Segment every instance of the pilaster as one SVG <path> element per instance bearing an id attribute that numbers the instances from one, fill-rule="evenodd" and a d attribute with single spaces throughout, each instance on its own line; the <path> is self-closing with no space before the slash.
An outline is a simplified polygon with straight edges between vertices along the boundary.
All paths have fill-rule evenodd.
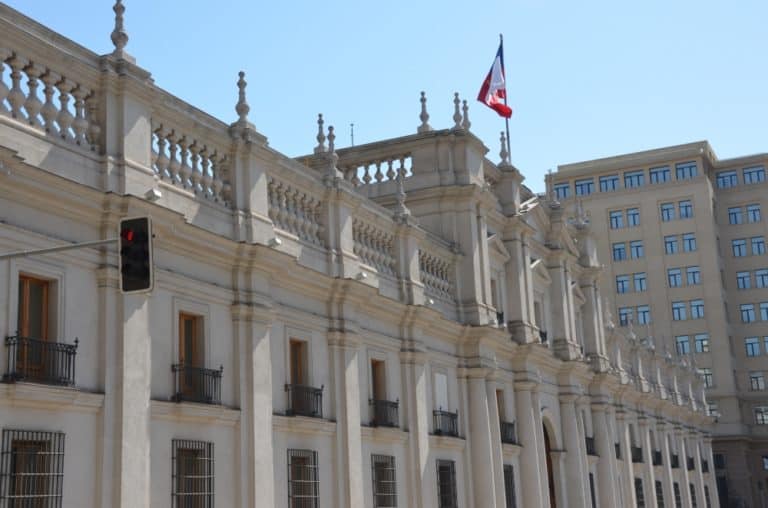
<path id="1" fill-rule="evenodd" d="M 587 473 L 584 469 L 586 464 L 585 445 L 585 437 L 582 433 L 579 424 L 580 418 L 577 412 L 575 403 L 578 398 L 578 394 L 562 394 L 560 398 L 560 413 L 565 451 L 565 473 L 569 502 L 576 506 L 588 506 L 589 493 L 584 489 L 585 484 L 584 479 Z"/>
<path id="2" fill-rule="evenodd" d="M 550 506 L 546 470 L 545 443 L 544 443 L 537 384 L 529 380 L 515 381 L 515 396 L 517 419 L 522 447 L 520 461 L 525 466 L 520 468 L 522 506 L 534 508 Z"/>
<path id="3" fill-rule="evenodd" d="M 616 477 L 618 466 L 615 454 L 614 444 L 611 438 L 610 428 L 607 415 L 608 408 L 606 402 L 596 402 L 591 405 L 596 449 L 599 458 L 597 465 L 597 486 L 599 506 L 619 506 L 620 502 L 616 491 L 618 482 Z"/>

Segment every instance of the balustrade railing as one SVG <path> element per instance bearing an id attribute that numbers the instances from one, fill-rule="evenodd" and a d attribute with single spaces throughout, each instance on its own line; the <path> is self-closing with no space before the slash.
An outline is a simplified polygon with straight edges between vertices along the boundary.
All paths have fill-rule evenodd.
<path id="1" fill-rule="evenodd" d="M 396 262 L 394 254 L 394 244 L 395 238 L 393 233 L 379 228 L 368 222 L 356 218 L 353 221 L 353 230 L 354 253 L 367 265 L 374 268 L 380 273 L 390 275 L 394 275 Z"/>
<path id="2" fill-rule="evenodd" d="M 501 439 L 502 443 L 513 444 L 517 444 L 516 427 L 514 422 L 510 422 L 500 421 L 500 429 Z"/>
<path id="3" fill-rule="evenodd" d="M 595 439 L 594 437 L 585 437 L 585 446 L 587 454 L 588 455 L 593 456 L 597 456 L 596 446 Z"/>
<path id="4" fill-rule="evenodd" d="M 371 399 L 369 402 L 371 407 L 372 415 L 371 426 L 388 427 L 399 427 L 399 421 L 398 411 L 399 407 L 399 401 L 392 401 Z"/>
<path id="5" fill-rule="evenodd" d="M 424 286 L 426 295 L 442 300 L 455 301 L 454 290 L 454 280 L 455 276 L 453 268 L 453 263 L 434 254 L 423 249 L 419 249 L 419 256 L 420 279 Z"/>
<path id="6" fill-rule="evenodd" d="M 10 336 L 5 339 L 7 350 L 7 371 L 2 380 L 8 382 L 24 381 L 43 384 L 66 386 L 71 386 L 75 384 L 75 359 L 79 341 L 75 338 L 74 345 L 17 336 Z"/>
<path id="7" fill-rule="evenodd" d="M 50 66 L 31 56 L 10 48 L 0 46 L 0 115 L 9 116 L 45 134 L 91 151 L 98 151 L 101 131 L 98 121 L 96 91 L 80 81 L 76 81 L 65 75 L 68 70 L 62 63 L 64 58 Z M 11 72 L 6 74 L 6 64 Z"/>
<path id="8" fill-rule="evenodd" d="M 321 219 L 323 203 L 320 198 L 276 178 L 268 176 L 268 185 L 269 216 L 276 227 L 296 236 L 300 239 L 319 246 L 324 245 L 322 240 L 324 230 Z"/>
<path id="9" fill-rule="evenodd" d="M 440 410 L 433 410 L 433 419 L 434 435 L 440 435 L 458 437 L 458 412 L 454 413 Z"/>
<path id="10" fill-rule="evenodd" d="M 286 414 L 290 416 L 302 416 L 318 418 L 322 418 L 322 392 L 324 387 L 318 388 L 304 385 L 292 384 L 285 384 L 285 390 L 288 395 L 288 406 Z"/>
<path id="11" fill-rule="evenodd" d="M 171 369 L 174 374 L 174 382 L 175 390 L 173 400 L 177 402 L 183 401 L 210 404 L 221 404 L 221 382 L 223 371 L 223 365 L 218 369 L 209 369 L 180 364 L 174 364 Z"/>
<path id="12" fill-rule="evenodd" d="M 404 178 L 412 174 L 411 169 L 411 157 L 409 153 L 405 153 L 373 159 L 348 161 L 343 160 L 343 153 L 339 165 L 339 167 L 343 174 L 345 179 L 355 186 L 373 184 L 396 180 L 399 174 L 402 174 Z"/>
<path id="13" fill-rule="evenodd" d="M 643 463 L 642 447 L 631 446 L 631 458 L 633 463 Z"/>

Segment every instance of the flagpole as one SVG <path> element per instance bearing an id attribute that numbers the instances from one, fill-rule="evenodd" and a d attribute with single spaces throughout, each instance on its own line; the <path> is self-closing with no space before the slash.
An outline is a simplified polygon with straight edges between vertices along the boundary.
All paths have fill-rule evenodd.
<path id="1" fill-rule="evenodd" d="M 508 155 L 511 165 L 511 150 L 510 139 L 509 122 L 509 118 L 505 116 L 507 150 Z M 503 57 L 503 34 L 500 33 L 500 45 L 502 48 L 502 63 L 501 61 L 502 68 L 504 68 Z M 507 93 L 506 84 L 505 82 L 504 104 L 508 107 L 507 97 Z M 505 78 L 506 81 L 506 75 Z"/>

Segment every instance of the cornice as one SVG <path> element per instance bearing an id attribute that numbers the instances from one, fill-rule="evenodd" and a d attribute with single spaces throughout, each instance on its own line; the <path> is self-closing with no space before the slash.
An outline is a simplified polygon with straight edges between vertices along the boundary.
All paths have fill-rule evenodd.
<path id="1" fill-rule="evenodd" d="M 215 425 L 234 426 L 240 421 L 241 415 L 240 410 L 216 405 L 181 402 L 182 403 L 154 400 L 150 400 L 150 415 L 152 419 L 188 423 L 202 423 L 210 425 Z"/>
<path id="2" fill-rule="evenodd" d="M 335 434 L 337 429 L 337 422 L 323 419 L 298 416 L 294 416 L 272 415 L 273 429 L 279 432 L 330 436 Z"/>
<path id="3" fill-rule="evenodd" d="M 373 442 L 393 444 L 406 444 L 409 440 L 409 433 L 399 428 L 377 427 L 361 426 L 361 435 L 363 440 Z"/>
<path id="4" fill-rule="evenodd" d="M 0 384 L 0 406 L 5 406 L 21 408 L 60 411 L 68 411 L 88 413 L 98 413 L 104 405 L 104 394 L 81 391 L 76 388 L 59 387 L 20 382 L 9 384 Z"/>

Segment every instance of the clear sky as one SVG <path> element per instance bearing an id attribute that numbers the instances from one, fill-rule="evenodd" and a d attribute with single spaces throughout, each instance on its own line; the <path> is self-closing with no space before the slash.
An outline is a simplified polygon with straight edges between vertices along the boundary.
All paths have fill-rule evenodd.
<path id="1" fill-rule="evenodd" d="M 474 100 L 496 52 L 499 32 L 504 34 L 507 89 L 514 112 L 511 122 L 512 162 L 526 174 L 526 184 L 536 191 L 543 191 L 543 174 L 560 164 L 705 139 L 709 140 L 720 159 L 768 151 L 768 0 L 689 0 L 597 1 L 491 0 L 475 2 L 399 0 L 258 1 L 250 0 L 188 1 L 126 0 L 126 28 L 130 37 L 127 49 L 164 89 L 227 122 L 235 121 L 237 71 L 246 70 L 251 120 L 276 149 L 292 157 L 311 152 L 316 136 L 316 116 L 320 111 L 336 127 L 339 147 L 349 145 L 349 123 L 355 123 L 355 144 L 413 133 L 419 123 L 419 91 L 426 91 L 433 128 L 451 127 L 453 91 L 470 100 L 471 129 L 490 149 L 489 158 L 498 160 L 499 136 L 504 120 Z M 112 0 L 70 0 L 65 3 L 35 0 L 6 0 L 7 4 L 98 53 L 111 52 Z"/>

